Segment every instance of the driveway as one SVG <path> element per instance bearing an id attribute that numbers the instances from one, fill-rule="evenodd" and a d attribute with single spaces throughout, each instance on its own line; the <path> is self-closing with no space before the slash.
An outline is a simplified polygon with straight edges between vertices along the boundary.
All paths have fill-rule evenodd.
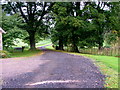
<path id="1" fill-rule="evenodd" d="M 0 65 L 2 62 L 2 75 L 3 83 L 2 87 L 5 88 L 103 88 L 104 80 L 104 75 L 102 75 L 98 68 L 93 64 L 93 61 L 85 57 L 81 56 L 73 55 L 65 53 L 48 50 L 44 50 L 46 49 L 43 50 L 44 54 L 31 57 L 15 58 L 1 59 L 0 61 Z"/>

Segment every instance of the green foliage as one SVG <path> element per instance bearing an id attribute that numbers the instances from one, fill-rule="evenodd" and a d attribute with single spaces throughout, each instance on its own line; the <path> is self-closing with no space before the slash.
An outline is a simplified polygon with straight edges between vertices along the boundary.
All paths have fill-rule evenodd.
<path id="1" fill-rule="evenodd" d="M 78 17 L 75 17 L 73 13 L 73 3 L 69 3 L 71 2 L 67 3 L 56 3 L 53 7 L 53 15 L 55 18 L 55 26 L 52 32 L 53 36 L 52 34 L 52 40 L 54 43 L 55 44 L 60 43 L 60 41 L 63 45 L 67 46 L 69 44 L 77 44 L 77 43 L 79 39 L 78 37 L 81 31 L 85 25 L 84 24 L 84 20 L 83 22 L 82 18 Z M 72 39 L 76 39 L 76 41 L 74 40 Z M 73 38 L 74 37 L 76 38 Z"/>
<path id="2" fill-rule="evenodd" d="M 78 7 L 73 3 L 69 2 L 70 3 L 56 3 L 53 7 L 53 14 L 52 14 L 55 18 L 55 26 L 53 30 L 52 31 L 52 40 L 55 44 L 56 41 L 56 45 L 58 42 L 59 44 L 60 38 L 64 38 L 63 41 L 63 45 L 70 45 L 70 43 L 72 47 L 77 46 L 83 47 L 85 46 L 90 47 L 97 46 L 101 47 L 103 46 L 104 38 L 103 40 L 104 33 L 107 28 L 106 21 L 107 23 L 107 15 L 108 11 L 106 11 L 97 4 L 91 2 L 91 3 L 86 4 L 85 2 L 84 7 L 82 10 L 76 8 Z M 77 13 L 77 12 L 81 12 L 82 13 Z M 104 2 L 103 4 L 105 4 Z M 76 16 L 75 14 L 76 12 Z"/>
<path id="3" fill-rule="evenodd" d="M 119 18 L 120 12 L 120 6 L 119 8 L 120 3 L 119 2 L 113 3 L 115 2 L 97 2 L 99 3 L 93 2 L 68 2 L 64 3 L 62 2 L 50 3 L 44 2 L 46 3 L 29 2 L 23 3 L 25 2 L 10 3 L 10 1 L 7 5 L 3 5 L 3 10 L 12 15 L 12 16 L 6 16 L 10 18 L 7 20 L 3 19 L 4 24 L 3 25 L 3 29 L 4 29 L 11 35 L 6 34 L 6 37 L 3 37 L 8 39 L 9 40 L 3 43 L 6 44 L 6 47 L 11 46 L 13 45 L 12 41 L 16 38 L 21 38 L 22 36 L 23 41 L 29 44 L 31 48 L 35 48 L 35 43 L 40 42 L 38 41 L 42 39 L 40 38 L 45 38 L 49 36 L 49 34 L 50 34 L 53 44 L 57 45 L 62 48 L 67 46 L 70 47 L 75 50 L 72 51 L 77 51 L 78 47 L 92 47 L 96 46 L 100 49 L 103 45 L 104 41 L 108 41 L 107 43 L 113 42 L 114 44 L 115 38 L 114 40 L 115 34 L 111 36 L 109 32 L 105 38 L 105 32 L 113 31 L 111 30 L 115 30 L 117 31 L 117 35 L 119 38 L 120 34 L 120 29 L 119 31 L 120 25 L 120 16 Z M 26 7 L 26 13 L 25 13 L 19 9 L 23 7 Z M 22 18 L 19 17 L 18 13 L 21 13 Z M 23 34 L 23 30 L 27 31 Z M 38 8 L 36 8 L 40 6 L 41 10 Z M 112 37 L 109 39 L 107 38 L 110 37 L 110 36 Z M 17 28 L 22 28 L 22 30 Z M 17 13 L 14 16 L 13 14 Z M 11 34 L 12 32 L 13 34 L 12 36 Z M 10 37 L 14 37 L 14 39 L 12 38 Z M 12 21 L 12 23 L 9 22 Z M 48 21 L 51 20 L 50 22 Z M 6 40 L 5 38 L 4 41 Z"/>
<path id="4" fill-rule="evenodd" d="M 113 32 L 106 33 L 105 36 L 105 40 L 106 44 L 111 45 L 117 43 L 117 37 L 118 39 L 117 32 L 118 31 L 111 31 Z"/>
<path id="5" fill-rule="evenodd" d="M 20 19 L 21 19 L 17 14 L 15 15 L 10 16 L 6 16 L 5 12 L 3 15 L 2 28 L 8 33 L 4 34 L 3 35 L 3 42 L 4 48 L 8 48 L 14 45 L 14 40 L 15 42 L 16 38 L 18 38 L 22 39 L 27 35 L 24 31 L 17 27 L 18 24 L 21 24 Z"/>
<path id="6" fill-rule="evenodd" d="M 11 56 L 11 54 L 9 52 L 5 51 L 0 51 L 0 58 L 7 58 Z"/>
<path id="7" fill-rule="evenodd" d="M 21 29 L 26 31 L 28 35 L 27 34 L 24 40 L 26 42 L 30 45 L 30 49 L 35 49 L 35 43 L 39 41 L 37 40 L 39 40 L 41 36 L 42 38 L 48 36 L 45 34 L 48 34 L 48 23 L 45 23 L 49 21 L 49 15 L 47 13 L 51 10 L 51 6 L 52 7 L 54 3 L 50 2 L 8 2 L 8 4 L 3 5 L 3 11 L 4 11 L 8 14 L 12 15 L 17 14 L 23 19 L 21 21 L 23 22 L 19 25 L 18 23 L 18 27 L 21 28 Z"/>
<path id="8" fill-rule="evenodd" d="M 108 18 L 108 25 L 109 29 L 113 31 L 114 30 L 118 31 L 117 32 L 118 37 L 120 37 L 120 24 L 119 26 L 120 22 L 120 2 L 111 2 L 110 5 L 110 11 L 108 15 L 109 15 Z"/>

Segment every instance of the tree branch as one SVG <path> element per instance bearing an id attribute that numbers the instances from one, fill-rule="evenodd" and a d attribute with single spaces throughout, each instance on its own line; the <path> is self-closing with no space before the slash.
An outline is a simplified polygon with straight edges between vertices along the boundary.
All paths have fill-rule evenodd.
<path id="1" fill-rule="evenodd" d="M 21 6 L 19 2 L 16 2 L 20 11 L 21 14 L 24 19 L 25 19 L 26 23 L 28 22 L 27 18 L 24 14 L 22 10 Z"/>
<path id="2" fill-rule="evenodd" d="M 14 13 L 17 13 L 15 9 L 11 4 L 11 2 L 8 2 L 8 3 L 12 9 Z"/>
<path id="3" fill-rule="evenodd" d="M 33 14 L 35 14 L 36 8 L 36 3 L 34 1 L 34 9 Z"/>
<path id="4" fill-rule="evenodd" d="M 46 1 L 45 4 L 44 4 L 41 16 L 39 20 L 39 23 L 41 21 L 43 17 L 46 13 L 45 12 L 45 8 L 47 5 Z"/>

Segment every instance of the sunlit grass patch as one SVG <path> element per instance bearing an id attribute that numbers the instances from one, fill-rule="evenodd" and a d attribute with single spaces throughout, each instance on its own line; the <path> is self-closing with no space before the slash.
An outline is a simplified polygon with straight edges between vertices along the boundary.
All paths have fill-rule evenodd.
<path id="1" fill-rule="evenodd" d="M 41 54 L 41 51 L 39 50 L 31 50 L 33 51 L 29 50 L 24 50 L 22 53 L 21 51 L 13 52 L 11 53 L 11 57 L 26 57 L 33 56 L 39 54 Z"/>
<path id="2" fill-rule="evenodd" d="M 48 49 L 55 50 L 52 46 L 47 46 L 44 48 Z"/>

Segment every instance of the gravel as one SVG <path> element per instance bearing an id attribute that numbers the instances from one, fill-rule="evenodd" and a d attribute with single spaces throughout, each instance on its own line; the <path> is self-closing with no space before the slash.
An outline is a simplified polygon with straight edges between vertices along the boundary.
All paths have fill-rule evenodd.
<path id="1" fill-rule="evenodd" d="M 20 58 L 13 58 L 0 60 L 0 63 L 2 63 L 2 71 L 3 83 L 2 87 L 5 88 L 104 88 L 104 80 L 105 76 L 101 74 L 100 70 L 93 64 L 93 61 L 85 57 L 81 56 L 73 55 L 65 53 L 48 50 L 43 49 L 45 53 L 42 55 L 30 57 Z"/>

